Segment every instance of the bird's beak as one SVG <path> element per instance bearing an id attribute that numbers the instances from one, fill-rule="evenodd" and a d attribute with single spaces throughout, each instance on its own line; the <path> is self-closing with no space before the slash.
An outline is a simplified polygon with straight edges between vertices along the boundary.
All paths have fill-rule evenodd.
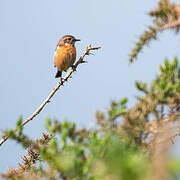
<path id="1" fill-rule="evenodd" d="M 75 39 L 75 41 L 82 41 L 79 39 Z"/>

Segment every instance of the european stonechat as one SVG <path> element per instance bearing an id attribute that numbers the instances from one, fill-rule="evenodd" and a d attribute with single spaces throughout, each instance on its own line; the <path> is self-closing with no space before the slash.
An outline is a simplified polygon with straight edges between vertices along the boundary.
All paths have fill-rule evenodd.
<path id="1" fill-rule="evenodd" d="M 76 53 L 75 42 L 80 40 L 70 35 L 66 35 L 62 37 L 58 43 L 55 51 L 54 62 L 54 66 L 57 67 L 57 72 L 55 76 L 55 78 L 58 78 L 62 76 L 62 71 L 66 71 L 69 67 L 73 67 L 73 65 L 76 59 Z"/>

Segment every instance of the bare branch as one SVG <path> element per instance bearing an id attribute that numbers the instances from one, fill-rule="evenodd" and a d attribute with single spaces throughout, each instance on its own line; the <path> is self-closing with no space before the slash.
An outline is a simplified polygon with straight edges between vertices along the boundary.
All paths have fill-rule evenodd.
<path id="1" fill-rule="evenodd" d="M 88 45 L 86 48 L 86 49 L 82 55 L 79 59 L 75 64 L 73 68 L 68 72 L 67 72 L 65 76 L 62 80 L 63 81 L 58 82 L 56 86 L 53 88 L 51 92 L 48 96 L 36 110 L 33 114 L 28 117 L 22 124 L 22 126 L 26 125 L 28 122 L 32 120 L 40 113 L 47 103 L 49 103 L 51 98 L 53 97 L 57 90 L 59 90 L 59 89 L 71 76 L 74 71 L 76 71 L 76 67 L 77 68 L 79 64 L 84 63 L 84 58 L 86 55 L 90 55 L 91 54 L 90 51 L 97 50 L 101 48 L 102 47 L 91 47 L 91 45 Z M 0 142 L 0 147 L 8 138 L 8 137 L 4 137 Z M 16 131 L 16 130 L 17 129 L 13 130 Z"/>
<path id="2" fill-rule="evenodd" d="M 180 17 L 179 19 L 172 22 L 170 22 L 160 27 L 157 27 L 157 30 L 162 31 L 168 29 L 169 29 L 173 28 L 171 29 L 175 28 L 179 28 L 180 24 Z"/>
<path id="3" fill-rule="evenodd" d="M 175 137 L 180 136 L 180 132 L 178 132 L 174 134 L 169 137 L 166 138 L 162 140 L 157 143 L 158 145 L 164 143 L 168 141 L 171 141 L 172 143 L 172 141 Z"/>

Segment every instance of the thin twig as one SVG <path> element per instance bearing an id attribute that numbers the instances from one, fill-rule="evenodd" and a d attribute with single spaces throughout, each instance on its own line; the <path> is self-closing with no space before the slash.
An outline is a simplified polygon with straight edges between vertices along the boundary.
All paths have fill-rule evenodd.
<path id="1" fill-rule="evenodd" d="M 32 120 L 40 113 L 47 103 L 49 103 L 51 98 L 52 98 L 58 89 L 69 79 L 74 71 L 76 71 L 76 67 L 77 68 L 79 64 L 86 62 L 84 61 L 83 61 L 85 56 L 88 55 L 90 55 L 90 51 L 97 50 L 101 48 L 102 47 L 91 47 L 91 45 L 88 45 L 86 48 L 86 49 L 82 55 L 79 59 L 75 64 L 73 68 L 68 72 L 67 72 L 65 76 L 62 80 L 63 81 L 58 82 L 56 86 L 53 88 L 51 92 L 48 96 L 37 109 L 34 113 L 27 118 L 22 124 L 22 126 L 26 125 L 28 122 Z M 0 147 L 8 138 L 8 137 L 4 137 L 0 142 Z M 16 130 L 17 129 L 13 130 L 16 131 Z"/>
<path id="2" fill-rule="evenodd" d="M 180 132 L 178 132 L 174 134 L 169 137 L 166 138 L 158 142 L 157 145 L 161 144 L 168 141 L 172 141 L 173 139 L 174 138 L 178 136 L 180 136 Z"/>
<path id="3" fill-rule="evenodd" d="M 172 22 L 166 24 L 160 27 L 157 27 L 157 30 L 162 31 L 167 29 L 176 28 L 179 26 L 180 26 L 180 17 L 179 19 Z"/>

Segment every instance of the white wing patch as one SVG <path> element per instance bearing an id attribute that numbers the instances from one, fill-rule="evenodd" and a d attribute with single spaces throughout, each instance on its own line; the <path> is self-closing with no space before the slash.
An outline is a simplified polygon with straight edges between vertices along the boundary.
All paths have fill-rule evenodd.
<path id="1" fill-rule="evenodd" d="M 54 57 L 55 56 L 59 55 L 57 53 L 57 51 L 60 47 L 58 45 L 54 53 Z"/>

